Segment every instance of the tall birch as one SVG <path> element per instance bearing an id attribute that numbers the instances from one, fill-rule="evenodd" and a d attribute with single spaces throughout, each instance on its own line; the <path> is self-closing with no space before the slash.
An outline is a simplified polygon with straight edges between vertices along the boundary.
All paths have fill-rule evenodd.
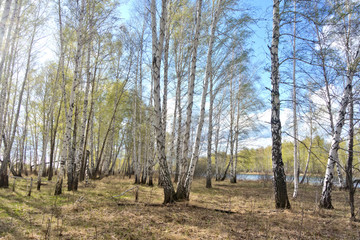
<path id="1" fill-rule="evenodd" d="M 212 72 L 212 57 L 216 26 L 220 11 L 220 7 L 223 1 L 219 0 L 213 17 L 211 28 L 211 32 L 208 49 L 206 66 L 204 83 L 203 84 L 200 113 L 199 120 L 197 128 L 195 141 L 190 163 L 189 169 L 186 178 L 185 183 L 186 195 L 186 199 L 189 199 L 190 192 L 191 186 L 193 180 L 195 169 L 199 156 L 199 150 L 200 146 L 201 134 L 204 122 L 205 114 L 205 108 L 207 92 L 208 91 L 209 79 Z M 201 18 L 201 12 L 200 12 L 198 17 L 199 25 Z M 200 11 L 201 11 L 201 0 L 198 6 Z"/>
<path id="2" fill-rule="evenodd" d="M 190 75 L 188 88 L 187 113 L 185 125 L 185 129 L 184 136 L 182 157 L 180 165 L 180 177 L 179 182 L 177 186 L 177 190 L 176 194 L 178 199 L 188 199 L 188 193 L 187 191 L 190 186 L 190 177 L 192 181 L 192 176 L 189 175 L 190 171 L 194 171 L 195 166 L 186 174 L 187 168 L 188 157 L 189 151 L 189 146 L 191 125 L 192 115 L 193 99 L 195 84 L 196 65 L 197 57 L 197 50 L 199 42 L 201 15 L 202 0 L 196 0 L 197 8 L 196 6 L 195 27 L 195 34 L 192 43 L 192 51 L 190 71 Z"/>
<path id="3" fill-rule="evenodd" d="M 75 104 L 75 99 L 78 85 L 81 78 L 81 62 L 82 52 L 84 44 L 84 28 L 85 4 L 85 0 L 81 0 L 81 2 L 77 2 L 77 7 L 79 10 L 79 18 L 76 29 L 76 37 L 77 43 L 75 56 L 74 77 L 69 98 L 69 105 L 68 112 L 66 116 L 66 137 L 65 135 L 68 150 L 67 155 L 68 164 L 67 168 L 68 184 L 68 190 L 71 191 L 74 189 L 74 180 L 75 164 L 75 160 L 73 163 L 72 159 L 74 159 L 75 149 L 73 145 L 75 144 L 75 140 L 71 138 L 71 134 L 73 119 L 73 112 Z M 74 120 L 74 121 L 76 125 L 76 120 Z"/>
<path id="4" fill-rule="evenodd" d="M 18 100 L 16 113 L 15 114 L 14 123 L 11 129 L 11 134 L 9 134 L 9 139 L 7 143 L 7 147 L 5 149 L 4 157 L 3 162 L 1 166 L 0 173 L 0 187 L 4 187 L 7 188 L 8 186 L 8 180 L 7 167 L 10 161 L 10 156 L 17 129 L 20 112 L 22 101 L 23 95 L 28 77 L 30 69 L 31 59 L 33 47 L 38 26 L 38 24 L 35 20 L 32 33 L 31 33 L 29 46 L 27 54 L 27 59 L 23 82 L 21 86 L 19 95 Z M 39 16 L 39 12 L 37 10 L 35 14 L 35 19 L 37 20 Z"/>
<path id="5" fill-rule="evenodd" d="M 349 1 L 345 2 L 344 9 L 340 8 L 336 10 L 341 12 L 336 12 L 342 21 L 343 25 L 340 26 L 342 35 L 340 35 L 342 39 L 345 48 L 344 48 L 346 68 L 346 79 L 345 86 L 337 115 L 337 119 L 329 153 L 325 175 L 323 183 L 321 199 L 319 204 L 321 208 L 332 209 L 334 208 L 332 204 L 331 196 L 333 176 L 335 163 L 338 162 L 337 157 L 342 129 L 345 122 L 346 110 L 349 103 L 349 98 L 351 97 L 353 77 L 357 71 L 360 61 L 360 44 L 354 42 L 354 37 L 358 37 L 354 33 L 353 19 L 352 18 L 353 16 Z"/>
<path id="6" fill-rule="evenodd" d="M 296 198 L 298 193 L 299 177 L 299 168 L 298 157 L 297 128 L 297 108 L 296 103 L 297 105 L 296 92 L 296 4 L 297 4 L 296 0 L 294 0 L 294 13 L 293 34 L 293 85 L 292 99 L 293 111 L 293 125 L 294 147 L 293 151 L 294 161 L 294 187 L 293 198 Z"/>
<path id="7" fill-rule="evenodd" d="M 155 114 L 154 121 L 154 125 L 156 133 L 156 142 L 158 159 L 160 167 L 160 173 L 162 177 L 162 186 L 164 189 L 164 203 L 170 203 L 174 201 L 176 197 L 174 189 L 171 180 L 171 178 L 166 159 L 165 148 L 165 135 L 162 124 L 166 124 L 167 123 L 162 121 L 162 115 L 160 95 L 160 77 L 161 57 L 163 49 L 164 40 L 165 34 L 165 27 L 167 16 L 167 0 L 162 0 L 162 8 L 160 20 L 160 29 L 159 38 L 157 35 L 156 12 L 156 0 L 151 0 L 151 17 L 152 39 L 152 79 L 154 86 L 154 108 Z"/>
<path id="8" fill-rule="evenodd" d="M 288 199 L 286 183 L 286 179 L 282 157 L 281 148 L 281 133 L 280 110 L 279 81 L 280 83 L 279 72 L 279 63 L 278 50 L 280 34 L 280 0 L 273 0 L 273 22 L 272 41 L 270 50 L 271 56 L 271 85 L 272 83 L 271 100 L 272 107 L 271 116 L 272 147 L 272 161 L 274 177 L 274 181 L 275 203 L 276 208 L 291 208 L 290 203 Z"/>
<path id="9" fill-rule="evenodd" d="M 67 156 L 67 146 L 70 141 L 71 127 L 71 122 L 67 121 L 65 123 L 65 131 L 63 137 L 63 141 L 61 150 L 60 161 L 60 167 L 59 167 L 57 180 L 55 188 L 54 195 L 58 195 L 62 194 L 62 186 L 65 173 L 65 169 Z M 57 4 L 58 10 L 59 31 L 60 49 L 60 56 L 59 63 L 60 67 L 59 68 L 61 72 L 62 84 L 61 86 L 62 90 L 62 98 L 64 102 L 64 107 L 66 118 L 68 120 L 67 103 L 67 99 L 65 85 L 66 83 L 64 67 L 65 56 L 64 49 L 64 38 L 63 34 L 62 15 L 61 0 L 58 0 Z"/>

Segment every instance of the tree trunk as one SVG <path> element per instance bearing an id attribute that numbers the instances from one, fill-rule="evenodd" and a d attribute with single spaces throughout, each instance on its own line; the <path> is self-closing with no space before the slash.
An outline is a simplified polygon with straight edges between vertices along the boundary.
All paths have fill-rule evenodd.
<path id="1" fill-rule="evenodd" d="M 132 159 L 134 166 L 134 172 L 135 184 L 140 184 L 140 171 L 139 173 L 140 165 L 140 161 L 137 160 L 139 160 L 137 154 L 138 153 L 136 148 L 137 146 L 137 139 L 136 141 L 137 135 L 137 89 L 137 82 L 138 80 L 136 76 L 135 78 L 135 84 L 133 102 L 133 107 L 132 112 L 133 110 L 132 123 L 132 132 L 133 144 L 132 146 L 133 150 L 132 155 Z"/>
<path id="2" fill-rule="evenodd" d="M 7 97 L 7 92 L 9 80 L 9 76 L 3 76 L 3 71 L 5 64 L 5 62 L 8 56 L 8 52 L 10 45 L 11 41 L 11 50 L 9 58 L 9 66 L 14 65 L 13 61 L 15 60 L 15 46 L 18 39 L 20 19 L 20 13 L 22 2 L 18 3 L 18 0 L 16 0 L 14 9 L 13 14 L 11 18 L 7 36 L 6 42 L 1 54 L 0 71 L 0 78 L 2 79 L 1 84 L 2 88 L 0 94 L 1 98 L 0 105 L 0 135 L 2 135 L 4 130 L 5 122 L 7 111 L 5 111 L 5 104 Z M 5 6 L 0 24 L 0 46 L 1 46 L 3 39 L 5 31 L 6 22 L 9 15 L 9 10 L 11 1 L 7 1 Z M 11 38 L 13 24 L 15 21 L 16 16 L 16 28 L 14 33 Z M 0 147 L 1 145 L 2 139 L 0 136 Z"/>
<path id="3" fill-rule="evenodd" d="M 219 110 L 217 118 L 217 127 L 215 137 L 215 150 L 214 155 L 215 153 L 215 180 L 217 181 L 221 180 L 220 179 L 219 162 L 218 149 L 220 138 L 220 122 L 221 110 L 220 110 Z M 219 108 L 221 109 L 221 107 Z"/>
<path id="4" fill-rule="evenodd" d="M 90 65 L 91 47 L 92 45 L 90 40 L 88 40 L 87 58 L 86 69 L 87 70 L 86 75 L 86 82 L 84 98 L 82 117 L 82 120 L 80 130 L 80 138 L 79 147 L 77 148 L 75 164 L 76 167 L 75 172 L 73 186 L 73 190 L 77 192 L 80 173 L 82 163 L 85 145 L 85 131 L 88 118 L 87 114 L 88 112 L 88 97 L 90 89 L 91 78 Z M 90 25 L 90 33 L 92 32 L 92 28 Z"/>
<path id="5" fill-rule="evenodd" d="M 200 31 L 201 13 L 202 0 L 197 0 L 197 4 L 195 22 L 195 33 L 192 44 L 192 55 L 190 71 L 190 76 L 188 90 L 187 116 L 185 125 L 185 129 L 183 147 L 182 159 L 180 165 L 180 177 L 179 182 L 177 186 L 177 190 L 176 194 L 178 199 L 187 199 L 188 195 L 187 188 L 189 188 L 190 179 L 190 175 L 186 173 L 187 169 L 187 165 L 189 150 L 189 145 L 191 125 L 192 111 L 193 103 L 193 99 L 195 84 L 196 65 L 197 57 L 197 51 L 199 40 Z M 197 161 L 197 159 L 194 159 L 193 163 Z M 190 173 L 190 171 L 187 172 Z"/>
<path id="6" fill-rule="evenodd" d="M 213 78 L 211 74 L 210 79 L 210 84 L 209 95 L 210 100 L 209 105 L 209 115 L 208 132 L 208 136 L 207 155 L 207 159 L 206 178 L 206 188 L 211 188 L 212 186 L 211 180 L 212 178 L 212 145 L 213 125 L 213 108 L 214 98 L 215 100 L 213 93 Z"/>
<path id="7" fill-rule="evenodd" d="M 140 36 L 139 53 L 139 67 L 138 65 L 139 71 L 139 82 L 138 91 L 139 97 L 138 95 L 139 101 L 139 109 L 138 113 L 140 126 L 138 133 L 138 157 L 137 157 L 140 163 L 141 163 L 143 159 L 143 164 L 142 169 L 143 167 L 143 172 L 141 178 L 141 183 L 144 184 L 146 183 L 147 175 L 147 162 L 146 158 L 143 157 L 142 148 L 142 129 L 141 127 L 143 123 L 142 120 L 142 111 L 143 113 L 142 105 L 143 101 L 142 94 L 143 88 L 142 90 L 143 72 L 142 68 L 143 62 L 143 54 L 144 36 L 146 28 L 146 21 L 144 18 L 142 31 Z"/>
<path id="8" fill-rule="evenodd" d="M 156 0 L 151 0 L 151 11 L 152 43 L 152 80 L 154 83 L 154 105 L 155 117 L 154 122 L 156 133 L 156 138 L 157 152 L 160 169 L 162 177 L 164 192 L 164 204 L 168 203 L 172 203 L 175 199 L 175 194 L 170 175 L 166 159 L 165 150 L 165 135 L 163 125 L 167 123 L 162 121 L 162 114 L 160 102 L 160 71 L 162 50 L 164 41 L 166 18 L 167 20 L 167 0 L 162 0 L 162 7 L 160 23 L 160 29 L 159 40 L 158 40 L 156 28 L 157 28 L 156 19 Z"/>
<path id="9" fill-rule="evenodd" d="M 230 168 L 230 183 L 235 183 L 236 181 L 235 171 L 233 170 L 237 167 L 234 164 L 234 140 L 235 142 L 234 133 L 234 116 L 236 109 L 236 107 L 234 103 L 234 98 L 233 94 L 235 90 L 233 84 L 233 80 L 234 76 L 233 69 L 232 69 L 229 81 L 230 81 L 230 126 L 229 130 L 230 144 L 230 158 L 229 162 Z"/>
<path id="10" fill-rule="evenodd" d="M 354 112 L 353 95 L 352 91 L 350 91 L 349 102 L 349 135 L 348 150 L 348 154 L 346 172 L 346 188 L 349 192 L 349 200 L 351 219 L 355 221 L 355 211 L 354 198 L 355 190 L 353 180 L 352 167 L 353 169 L 353 161 L 354 139 Z"/>
<path id="11" fill-rule="evenodd" d="M 310 126 L 310 142 L 308 150 L 308 154 L 305 168 L 303 177 L 302 178 L 300 182 L 300 184 L 303 184 L 306 177 L 309 165 L 311 154 L 312 147 L 313 141 L 313 110 L 311 104 L 312 104 L 310 101 L 309 105 L 310 105 L 309 111 L 310 117 L 309 116 Z"/>
<path id="12" fill-rule="evenodd" d="M 38 175 L 37 186 L 37 190 L 40 191 L 41 185 L 41 178 L 45 172 L 46 170 L 46 163 L 45 165 L 47 147 L 48 143 L 49 131 L 49 122 L 48 115 L 47 117 L 44 111 L 43 118 L 43 134 L 42 145 L 43 143 L 42 149 L 42 153 Z M 45 101 L 44 102 L 45 104 Z"/>
<path id="13" fill-rule="evenodd" d="M 20 156 L 20 168 L 18 172 L 18 176 L 21 176 L 25 163 L 24 154 L 26 159 L 25 141 L 26 142 L 27 131 L 29 116 L 29 109 L 28 111 L 29 105 L 30 95 L 29 88 L 29 84 L 27 87 L 27 95 L 25 109 L 25 121 L 24 128 L 21 141 Z M 31 161 L 30 164 L 31 166 Z M 25 151 L 25 155 L 24 153 Z"/>
<path id="14" fill-rule="evenodd" d="M 180 58 L 178 58 L 178 51 L 176 51 L 180 48 L 175 48 L 175 57 L 176 75 L 177 79 L 176 98 L 176 108 L 178 113 L 177 122 L 177 130 L 176 151 L 176 163 L 174 181 L 176 184 L 179 180 L 180 168 L 180 162 L 182 158 L 181 152 L 182 122 L 182 116 L 181 95 L 182 74 L 183 68 L 183 52 L 181 48 Z"/>
<path id="15" fill-rule="evenodd" d="M 213 89 L 213 83 L 212 64 L 211 60 L 215 35 L 215 33 L 218 17 L 221 11 L 220 7 L 221 7 L 222 2 L 223 1 L 219 0 L 216 7 L 214 14 L 213 12 L 213 17 L 211 29 L 211 34 L 209 44 L 208 54 L 207 65 L 208 66 L 209 63 L 209 69 L 207 68 L 206 72 L 210 81 L 209 98 L 210 98 L 209 107 L 209 113 L 208 134 L 207 157 L 206 180 L 206 188 L 211 188 L 212 186 L 211 182 L 212 174 L 211 164 L 212 164 L 212 146 L 213 124 L 213 105 L 215 97 L 214 98 Z M 209 55 L 211 55 L 210 57 L 209 59 Z"/>
<path id="16" fill-rule="evenodd" d="M 50 149 L 50 160 L 49 167 L 48 180 L 51 181 L 53 176 L 53 168 L 54 162 L 56 158 L 56 138 L 59 121 L 61 113 L 62 105 L 62 99 L 60 102 L 59 109 L 58 113 L 56 117 L 56 122 L 54 128 L 52 125 L 51 130 Z M 52 121 L 51 124 L 53 125 Z"/>
<path id="17" fill-rule="evenodd" d="M 294 13 L 293 34 L 293 85 L 293 94 L 292 98 L 293 112 L 293 125 L 294 147 L 293 153 L 294 159 L 294 187 L 293 198 L 296 198 L 298 193 L 299 177 L 299 167 L 298 158 L 297 127 L 297 113 L 296 106 L 297 102 L 296 97 L 296 4 L 297 4 L 296 0 L 294 0 Z"/>
<path id="18" fill-rule="evenodd" d="M 352 95 L 352 86 L 353 78 L 357 70 L 358 65 L 359 63 L 360 47 L 359 43 L 356 47 L 353 45 L 354 39 L 352 35 L 353 34 L 351 26 L 352 20 L 351 18 L 352 14 L 348 14 L 349 8 L 348 2 L 345 2 L 345 6 L 346 12 L 341 12 L 340 16 L 344 21 L 344 25 L 339 27 L 342 27 L 341 33 L 344 34 L 343 39 L 343 46 L 345 50 L 346 74 L 346 81 L 344 90 L 341 102 L 336 125 L 335 125 L 333 137 L 328 159 L 326 171 L 322 191 L 322 195 L 320 201 L 320 207 L 323 208 L 332 209 L 333 207 L 331 199 L 332 183 L 334 167 L 335 163 L 339 161 L 337 157 L 341 135 L 341 132 L 345 121 L 346 109 Z M 355 33 L 354 38 L 358 37 Z M 354 128 L 351 125 L 350 128 Z M 340 174 L 339 178 L 342 176 Z M 346 20 L 346 16 L 348 19 Z"/>
<path id="19" fill-rule="evenodd" d="M 64 41 L 62 21 L 61 0 L 58 0 L 58 11 L 59 25 L 60 47 L 60 59 L 59 61 L 62 80 L 62 98 L 64 102 L 65 118 L 66 118 L 64 135 L 64 139 L 62 143 L 62 146 L 60 160 L 60 167 L 58 172 L 57 183 L 56 183 L 54 195 L 58 195 L 62 194 L 62 186 L 65 173 L 65 167 L 67 159 L 68 153 L 67 148 L 70 143 L 71 139 L 72 112 L 73 107 L 71 103 L 73 103 L 73 98 L 70 102 L 71 113 L 67 108 L 66 87 L 66 83 L 64 65 L 64 60 L 65 55 L 64 50 Z M 70 99 L 74 97 L 74 89 L 76 85 L 75 85 L 73 81 L 73 86 L 71 90 L 71 95 Z M 68 115 L 71 114 L 71 116 Z"/>
<path id="20" fill-rule="evenodd" d="M 12 1 L 13 0 L 6 0 L 4 9 L 3 10 L 2 17 L 0 23 L 0 46 L 2 46 L 2 44 L 4 37 L 6 29 L 6 24 L 10 13 L 10 9 Z"/>
<path id="21" fill-rule="evenodd" d="M 185 182 L 186 195 L 186 199 L 189 199 L 190 192 L 195 170 L 196 165 L 199 157 L 200 142 L 201 138 L 201 134 L 204 122 L 205 114 L 205 109 L 207 90 L 208 92 L 209 79 L 212 72 L 212 59 L 213 47 L 215 36 L 215 32 L 218 18 L 220 11 L 221 0 L 219 0 L 213 18 L 211 28 L 211 32 L 207 56 L 206 70 L 205 71 L 206 73 L 204 81 L 201 102 L 201 108 L 197 131 L 192 155 L 189 168 Z M 201 18 L 201 11 L 198 16 L 199 25 L 200 24 Z M 201 9 L 201 0 L 199 4 L 199 9 Z"/>
<path id="22" fill-rule="evenodd" d="M 239 83 L 238 95 L 236 99 L 237 99 L 237 112 L 235 130 L 235 153 L 234 168 L 233 170 L 231 182 L 234 183 L 238 182 L 237 181 L 237 171 L 238 153 L 238 146 L 239 140 L 238 142 L 239 134 L 240 114 L 240 98 L 239 94 L 240 90 L 240 85 Z"/>
<path id="23" fill-rule="evenodd" d="M 35 24 L 31 37 L 27 58 L 27 63 L 22 86 L 20 92 L 19 97 L 16 114 L 15 117 L 14 124 L 12 127 L 12 134 L 8 136 L 12 138 L 9 138 L 9 142 L 7 144 L 5 151 L 3 162 L 0 169 L 0 187 L 3 188 L 8 188 L 8 177 L 7 168 L 10 161 L 10 156 L 13 143 L 15 138 L 20 111 L 23 95 L 27 80 L 29 71 L 30 71 L 30 66 L 32 50 L 35 36 L 37 28 L 37 25 Z"/>
<path id="24" fill-rule="evenodd" d="M 345 121 L 346 109 L 349 102 L 349 97 L 352 90 L 352 85 L 353 73 L 351 72 L 347 75 L 346 84 L 340 105 L 340 108 L 338 114 L 337 122 L 335 128 L 335 133 L 334 133 L 329 154 L 325 176 L 322 191 L 322 195 L 320 201 L 320 208 L 333 209 L 331 197 L 333 175 L 335 163 L 337 158 L 336 158 L 339 147 L 341 132 Z"/>
<path id="25" fill-rule="evenodd" d="M 272 144 L 272 158 L 274 178 L 275 204 L 276 208 L 291 208 L 290 203 L 288 199 L 286 183 L 286 178 L 284 169 L 284 165 L 282 160 L 281 145 L 281 129 L 280 114 L 279 81 L 279 68 L 278 49 L 280 33 L 280 0 L 273 0 L 273 29 L 271 49 L 271 81 L 272 85 L 271 100 L 272 105 L 271 120 Z"/>

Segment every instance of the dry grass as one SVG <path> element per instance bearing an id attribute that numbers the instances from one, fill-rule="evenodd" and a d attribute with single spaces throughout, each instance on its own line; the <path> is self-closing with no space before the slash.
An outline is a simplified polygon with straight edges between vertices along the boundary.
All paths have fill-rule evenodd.
<path id="1" fill-rule="evenodd" d="M 171 205 L 162 205 L 163 190 L 156 186 L 151 188 L 144 185 L 139 185 L 139 202 L 134 202 L 134 190 L 130 191 L 121 197 L 115 199 L 111 196 L 118 195 L 133 186 L 133 180 L 114 176 L 102 180 L 93 182 L 89 188 L 81 185 L 78 192 L 66 192 L 58 197 L 53 196 L 54 183 L 49 183 L 41 188 L 41 192 L 34 190 L 31 197 L 26 197 L 26 182 L 18 179 L 15 193 L 10 189 L 0 189 L 0 238 L 5 239 L 358 239 L 360 235 L 360 224 L 349 221 L 349 208 L 347 202 L 347 192 L 337 190 L 333 192 L 333 201 L 335 210 L 325 210 L 317 208 L 317 203 L 321 191 L 320 187 L 301 185 L 298 199 L 291 201 L 292 209 L 283 211 L 274 209 L 273 191 L 271 183 L 244 181 L 234 184 L 226 182 L 213 182 L 213 189 L 205 189 L 205 180 L 199 179 L 194 181 L 190 201 L 178 203 Z M 216 209 L 235 212 L 230 214 L 214 210 Z M 357 195 L 356 206 L 360 206 L 360 199 Z M 290 187 L 289 193 L 293 192 Z"/>

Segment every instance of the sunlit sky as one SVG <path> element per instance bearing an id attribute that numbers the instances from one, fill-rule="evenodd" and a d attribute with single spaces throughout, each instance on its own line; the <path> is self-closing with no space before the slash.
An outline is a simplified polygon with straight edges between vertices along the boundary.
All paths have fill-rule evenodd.
<path id="1" fill-rule="evenodd" d="M 272 24 L 272 1 L 264 0 L 255 0 L 247 2 L 248 6 L 255 14 L 256 23 L 249 26 L 254 34 L 249 41 L 253 50 L 252 62 L 260 79 L 257 87 L 259 96 L 263 99 L 265 106 L 263 112 L 259 113 L 259 122 L 265 126 L 260 132 L 255 133 L 249 138 L 242 143 L 249 148 L 263 147 L 271 145 L 271 135 L 269 121 L 270 123 L 270 93 L 267 89 L 271 89 L 270 73 L 264 69 L 270 66 L 270 59 L 268 46 L 270 45 L 270 40 Z M 120 9 L 120 14 L 125 20 L 129 19 L 131 10 L 131 5 L 133 1 L 128 1 L 127 3 L 122 5 Z M 281 112 L 281 119 L 283 123 L 287 123 L 292 115 L 290 109 L 283 108 Z M 289 98 L 289 93 L 284 92 L 282 98 Z M 168 104 L 169 110 L 169 114 L 173 112 L 171 104 Z M 288 136 L 284 138 L 290 140 Z"/>

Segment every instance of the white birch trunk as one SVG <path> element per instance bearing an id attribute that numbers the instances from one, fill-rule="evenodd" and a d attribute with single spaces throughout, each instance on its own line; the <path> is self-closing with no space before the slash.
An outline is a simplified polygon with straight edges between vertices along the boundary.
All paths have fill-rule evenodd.
<path id="1" fill-rule="evenodd" d="M 293 154 L 294 158 L 294 187 L 293 198 L 296 198 L 298 193 L 299 177 L 299 167 L 298 158 L 297 127 L 297 113 L 296 106 L 297 102 L 296 95 L 296 4 L 297 4 L 296 0 L 294 0 L 294 11 L 293 38 L 293 94 L 292 98 L 293 112 L 293 124 L 294 146 Z"/>
<path id="2" fill-rule="evenodd" d="M 331 197 L 333 175 L 335 163 L 339 162 L 337 155 L 339 147 L 341 132 L 345 121 L 346 111 L 352 92 L 352 86 L 353 78 L 356 72 L 359 65 L 360 51 L 360 44 L 354 45 L 354 41 L 353 37 L 357 37 L 352 31 L 352 15 L 349 11 L 349 2 L 346 2 L 344 7 L 346 12 L 341 14 L 349 19 L 344 18 L 344 24 L 341 31 L 343 34 L 342 38 L 344 45 L 345 49 L 346 73 L 346 81 L 342 99 L 340 103 L 340 108 L 338 113 L 337 122 L 335 126 L 334 131 L 333 137 L 328 159 L 322 191 L 322 195 L 320 201 L 320 208 L 333 209 Z"/>
<path id="3" fill-rule="evenodd" d="M 188 88 L 188 96 L 187 115 L 186 119 L 184 136 L 183 147 L 182 159 L 180 165 L 180 177 L 179 182 L 177 186 L 177 199 L 187 199 L 188 197 L 187 189 L 190 185 L 190 175 L 186 173 L 187 169 L 187 165 L 189 150 L 189 146 L 191 125 L 192 111 L 193 103 L 193 99 L 195 84 L 196 65 L 197 55 L 197 51 L 199 40 L 200 30 L 201 12 L 202 0 L 197 0 L 196 14 L 195 21 L 195 33 L 192 44 L 192 55 L 190 71 L 190 76 Z"/>
<path id="4" fill-rule="evenodd" d="M 40 191 L 41 185 L 41 179 L 45 170 L 46 170 L 46 162 L 45 164 L 47 148 L 49 137 L 49 123 L 48 116 L 46 117 L 44 112 L 43 118 L 44 118 L 43 136 L 42 143 L 43 144 L 42 149 L 42 155 L 41 157 L 39 169 L 37 183 L 37 190 Z"/>
<path id="5" fill-rule="evenodd" d="M 63 28 L 62 23 L 61 0 L 58 0 L 58 11 L 59 25 L 60 47 L 60 57 L 59 61 L 62 80 L 62 98 L 64 102 L 65 117 L 66 117 L 64 137 L 62 144 L 60 156 L 60 166 L 58 170 L 58 174 L 54 195 L 58 195 L 62 194 L 62 187 L 63 181 L 65 174 L 65 170 L 67 158 L 67 147 L 70 143 L 71 133 L 71 120 L 69 121 L 68 111 L 67 104 L 66 90 L 65 85 L 66 83 L 64 67 L 64 59 L 65 55 L 64 51 Z"/>
<path id="6" fill-rule="evenodd" d="M 66 117 L 66 139 L 68 150 L 68 157 L 67 155 L 68 163 L 67 173 L 68 179 L 68 190 L 70 191 L 74 190 L 75 168 L 75 162 L 73 159 L 75 148 L 72 146 L 75 144 L 75 140 L 71 140 L 71 131 L 73 119 L 73 111 L 75 102 L 75 98 L 77 90 L 77 87 L 81 78 L 81 61 L 82 53 L 84 42 L 84 26 L 85 4 L 85 0 L 81 0 L 81 3 L 77 2 L 82 6 L 78 6 L 79 10 L 79 20 L 78 25 L 76 30 L 77 40 L 77 44 L 75 58 L 74 74 L 69 101 L 69 108 L 68 113 Z"/>
<path id="7" fill-rule="evenodd" d="M 3 41 L 6 30 L 6 24 L 10 13 L 10 9 L 12 1 L 13 0 L 6 0 L 5 5 L 0 22 L 0 46 L 2 46 Z"/>
<path id="8" fill-rule="evenodd" d="M 185 183 L 186 194 L 186 198 L 189 199 L 192 181 L 194 176 L 195 169 L 199 156 L 199 150 L 200 146 L 201 134 L 204 122 L 205 114 L 205 109 L 206 99 L 208 88 L 210 75 L 212 74 L 212 57 L 215 34 L 218 17 L 220 13 L 220 7 L 223 1 L 219 0 L 217 6 L 215 7 L 215 11 L 213 16 L 211 28 L 211 32 L 208 49 L 206 66 L 204 83 L 203 85 L 203 89 L 201 101 L 201 110 L 197 129 L 195 142 L 193 151 L 187 176 Z M 199 13 L 199 23 L 201 16 Z M 201 10 L 201 2 L 199 8 Z M 210 158 L 211 160 L 211 155 Z"/>
<path id="9" fill-rule="evenodd" d="M 27 56 L 27 63 L 23 82 L 20 91 L 17 107 L 16 113 L 14 121 L 14 125 L 12 126 L 11 135 L 9 134 L 11 137 L 8 142 L 5 150 L 3 162 L 1 166 L 0 173 L 0 187 L 8 187 L 8 179 L 7 168 L 8 164 L 10 161 L 10 156 L 13 143 L 15 138 L 20 112 L 23 95 L 28 77 L 29 72 L 30 70 L 31 56 L 35 37 L 37 29 L 37 25 L 35 24 L 31 37 L 30 43 Z"/>
<path id="10" fill-rule="evenodd" d="M 233 81 L 234 74 L 233 73 L 233 68 L 230 77 L 230 126 L 229 130 L 230 146 L 230 158 L 229 162 L 230 168 L 230 181 L 231 183 L 235 183 L 234 180 L 234 167 L 235 169 L 234 162 L 234 139 L 235 141 L 234 134 L 234 116 L 236 109 L 234 102 L 234 98 L 233 94 L 234 90 Z"/>
<path id="11" fill-rule="evenodd" d="M 211 182 L 212 174 L 212 146 L 213 126 L 213 106 L 214 102 L 213 85 L 213 77 L 211 73 L 210 78 L 210 83 L 209 96 L 210 100 L 209 105 L 209 117 L 208 132 L 208 136 L 207 155 L 207 159 L 206 178 L 206 188 L 211 188 L 212 186 Z"/>
<path id="12" fill-rule="evenodd" d="M 84 156 L 83 157 L 84 152 L 85 136 L 85 130 L 88 118 L 87 114 L 88 102 L 88 97 L 90 89 L 90 83 L 91 75 L 89 65 L 90 67 L 90 52 L 91 44 L 89 41 L 88 45 L 87 66 L 87 73 L 85 91 L 83 107 L 82 118 L 82 122 L 80 128 L 80 139 L 79 146 L 76 153 L 75 166 L 76 167 L 75 172 L 74 178 L 73 189 L 75 191 L 77 191 L 80 174 L 81 166 L 81 162 Z"/>
<path id="13" fill-rule="evenodd" d="M 241 88 L 240 90 L 240 85 L 239 83 L 238 95 L 236 99 L 237 99 L 237 112 L 235 130 L 235 137 L 234 142 L 235 140 L 235 153 L 234 151 L 235 156 L 234 161 L 234 167 L 233 172 L 231 178 L 232 178 L 231 181 L 232 183 L 236 183 L 237 181 L 237 171 L 238 153 L 239 134 L 240 115 L 240 94 Z"/>
<path id="14" fill-rule="evenodd" d="M 337 122 L 335 126 L 335 132 L 333 136 L 326 169 L 324 181 L 322 189 L 322 195 L 320 201 L 320 207 L 328 209 L 333 209 L 331 198 L 331 191 L 332 191 L 334 167 L 336 162 L 337 153 L 339 146 L 341 133 L 345 120 L 346 110 L 349 100 L 350 93 L 352 88 L 352 82 L 353 74 L 348 75 L 346 80 L 346 84 L 340 105 L 340 108 L 338 114 Z"/>
<path id="15" fill-rule="evenodd" d="M 313 141 L 313 113 L 312 104 L 310 101 L 309 106 L 309 114 L 310 114 L 309 118 L 310 126 L 310 143 L 309 145 L 307 159 L 305 168 L 303 177 L 302 178 L 300 182 L 300 184 L 303 184 L 306 177 L 310 161 L 311 154 Z"/>
<path id="16" fill-rule="evenodd" d="M 4 121 L 7 111 L 5 111 L 5 104 L 7 96 L 8 82 L 9 78 L 7 75 L 3 76 L 3 72 L 5 64 L 7 57 L 9 57 L 9 64 L 10 66 L 15 58 L 15 45 L 17 41 L 20 28 L 19 29 L 20 23 L 20 12 L 22 4 L 22 1 L 18 2 L 18 0 L 16 0 L 15 5 L 14 11 L 10 21 L 7 38 L 3 49 L 1 54 L 0 71 L 1 86 L 2 86 L 0 94 L 1 98 L 0 103 L 0 135 L 4 134 L 3 133 L 5 121 Z M 14 34 L 11 36 L 14 21 L 16 16 L 16 26 Z M 3 26 L 3 18 L 0 23 L 0 32 L 2 31 L 1 28 L 6 26 Z M 11 49 L 10 56 L 8 56 L 8 51 L 10 47 L 10 41 L 11 43 Z M 4 11 L 8 11 L 6 4 Z M 0 137 L 0 145 L 1 147 L 2 137 Z M 5 12 L 2 16 L 4 17 Z M 5 16 L 6 18 L 9 16 Z M 6 24 L 6 19 L 5 22 Z"/>
<path id="17" fill-rule="evenodd" d="M 284 165 L 282 160 L 281 145 L 281 132 L 280 111 L 279 84 L 280 80 L 279 75 L 279 66 L 278 49 L 280 33 L 280 0 L 273 0 L 273 24 L 272 41 L 270 50 L 271 56 L 271 81 L 272 85 L 271 98 L 272 109 L 271 114 L 271 121 L 272 143 L 272 158 L 274 178 L 275 204 L 276 208 L 290 208 L 290 203 L 287 195 L 286 178 L 284 169 Z"/>
<path id="18" fill-rule="evenodd" d="M 156 0 L 151 0 L 151 14 L 152 22 L 151 20 L 152 34 L 152 80 L 154 84 L 154 108 L 155 112 L 154 125 L 156 132 L 156 139 L 157 151 L 158 159 L 160 167 L 160 173 L 162 177 L 162 186 L 164 189 L 164 203 L 172 203 L 175 199 L 175 194 L 170 175 L 166 159 L 165 150 L 165 138 L 162 124 L 166 124 L 166 122 L 162 122 L 162 116 L 160 94 L 160 74 L 161 58 L 163 47 L 165 32 L 165 27 L 167 16 L 167 0 L 162 0 L 162 7 L 160 23 L 160 30 L 159 39 L 158 39 L 156 30 L 157 26 L 156 21 Z"/>

